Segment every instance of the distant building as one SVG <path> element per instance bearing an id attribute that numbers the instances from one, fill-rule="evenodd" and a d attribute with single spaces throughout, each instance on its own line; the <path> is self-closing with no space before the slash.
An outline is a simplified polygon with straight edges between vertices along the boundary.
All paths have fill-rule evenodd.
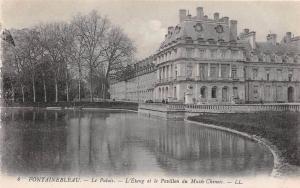
<path id="1" fill-rule="evenodd" d="M 115 83 L 111 85 L 111 97 L 117 99 L 139 101 L 151 100 L 158 101 L 167 100 L 170 102 L 180 102 L 200 104 L 227 103 L 237 102 L 242 103 L 275 102 L 300 102 L 300 37 L 292 37 L 291 32 L 287 32 L 283 39 L 279 42 L 276 34 L 268 34 L 266 42 L 256 42 L 256 32 L 246 29 L 238 35 L 237 32 L 237 20 L 231 20 L 227 17 L 220 17 L 218 13 L 214 13 L 214 18 L 210 19 L 204 14 L 202 7 L 197 7 L 197 15 L 192 17 L 186 10 L 179 10 L 179 23 L 175 26 L 170 26 L 164 40 L 161 44 L 157 52 L 147 59 L 146 64 L 152 68 L 141 73 L 142 68 L 137 68 L 134 76 L 129 80 Z M 145 67 L 145 59 L 134 66 L 140 67 Z M 150 91 L 146 95 L 145 91 Z"/>
<path id="2" fill-rule="evenodd" d="M 130 75 L 127 76 L 127 77 L 120 80 L 113 80 L 110 86 L 110 91 L 112 100 L 113 99 L 120 100 L 124 100 L 140 102 L 144 102 L 147 100 L 154 100 L 153 95 L 155 85 L 156 75 L 156 67 L 153 63 L 153 57 L 151 56 L 147 58 L 136 63 L 132 65 L 134 69 L 134 72 Z"/>

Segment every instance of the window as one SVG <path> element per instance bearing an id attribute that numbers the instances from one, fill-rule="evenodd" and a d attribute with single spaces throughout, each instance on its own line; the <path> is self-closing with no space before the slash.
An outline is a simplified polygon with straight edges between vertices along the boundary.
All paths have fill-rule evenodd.
<path id="1" fill-rule="evenodd" d="M 192 64 L 187 64 L 186 69 L 186 76 L 187 78 L 191 78 L 192 76 L 192 68 L 193 68 Z"/>
<path id="2" fill-rule="evenodd" d="M 278 81 L 282 81 L 282 70 L 281 69 L 277 69 L 277 75 Z"/>
<path id="3" fill-rule="evenodd" d="M 232 65 L 232 70 L 230 71 L 232 71 L 231 75 L 233 79 L 236 79 L 237 77 L 237 69 L 236 65 Z"/>
<path id="4" fill-rule="evenodd" d="M 294 70 L 290 69 L 288 71 L 288 79 L 289 81 L 293 81 L 293 71 Z"/>
<path id="5" fill-rule="evenodd" d="M 212 89 L 211 94 L 211 98 L 217 98 L 217 88 L 215 85 Z"/>
<path id="6" fill-rule="evenodd" d="M 238 51 L 232 51 L 231 53 L 232 59 L 237 59 L 238 57 Z"/>
<path id="7" fill-rule="evenodd" d="M 254 86 L 253 91 L 253 96 L 256 100 L 258 98 L 259 92 L 259 87 L 258 86 Z"/>
<path id="8" fill-rule="evenodd" d="M 217 56 L 217 50 L 211 50 L 211 55 L 210 53 L 211 57 L 212 58 L 216 58 Z"/>
<path id="9" fill-rule="evenodd" d="M 281 101 L 283 97 L 282 87 L 280 85 L 279 87 L 278 85 L 276 94 L 277 98 L 277 101 Z"/>
<path id="10" fill-rule="evenodd" d="M 277 55 L 276 54 L 275 60 L 276 58 L 276 63 L 282 63 L 282 59 L 281 56 Z"/>
<path id="11" fill-rule="evenodd" d="M 199 76 L 200 80 L 206 80 L 207 78 L 207 68 L 208 64 L 199 64 Z"/>
<path id="12" fill-rule="evenodd" d="M 234 99 L 238 99 L 239 98 L 238 93 L 238 88 L 237 87 L 233 87 L 233 97 Z"/>
<path id="13" fill-rule="evenodd" d="M 174 98 L 177 98 L 177 91 L 176 86 L 174 86 L 173 95 L 174 93 Z"/>
<path id="14" fill-rule="evenodd" d="M 177 65 L 175 65 L 175 79 L 177 79 L 178 73 L 177 69 Z"/>
<path id="15" fill-rule="evenodd" d="M 226 50 L 221 50 L 221 58 L 224 59 L 225 59 L 226 55 Z"/>
<path id="16" fill-rule="evenodd" d="M 293 79 L 293 75 L 291 74 L 289 74 L 289 81 L 290 83 Z"/>
<path id="17" fill-rule="evenodd" d="M 194 53 L 194 49 L 192 48 L 187 48 L 186 51 L 187 57 L 189 58 L 193 57 Z"/>
<path id="18" fill-rule="evenodd" d="M 269 85 L 265 87 L 265 92 L 264 97 L 266 101 L 270 101 L 271 99 L 271 88 Z"/>
<path id="19" fill-rule="evenodd" d="M 177 56 L 177 49 L 174 49 L 174 53 L 173 58 L 176 58 Z"/>
<path id="20" fill-rule="evenodd" d="M 266 71 L 266 80 L 269 81 L 270 79 L 270 70 L 268 69 L 264 70 Z"/>
<path id="21" fill-rule="evenodd" d="M 202 87 L 200 91 L 201 97 L 202 98 L 206 98 L 206 87 Z"/>
<path id="22" fill-rule="evenodd" d="M 162 78 L 162 70 L 163 69 L 159 68 L 159 80 L 163 79 Z"/>
<path id="23" fill-rule="evenodd" d="M 252 78 L 253 76 L 253 80 L 256 80 L 258 76 L 258 69 L 257 68 L 253 68 L 252 72 L 253 74 Z"/>
<path id="24" fill-rule="evenodd" d="M 211 64 L 210 71 L 210 77 L 213 78 L 217 78 L 218 76 L 218 65 L 214 64 Z"/>
<path id="25" fill-rule="evenodd" d="M 221 67 L 221 77 L 224 78 L 228 78 L 229 76 L 230 65 L 228 64 L 222 64 Z"/>
<path id="26" fill-rule="evenodd" d="M 206 50 L 204 49 L 199 49 L 199 52 L 200 58 L 204 58 L 205 56 L 205 54 Z"/>

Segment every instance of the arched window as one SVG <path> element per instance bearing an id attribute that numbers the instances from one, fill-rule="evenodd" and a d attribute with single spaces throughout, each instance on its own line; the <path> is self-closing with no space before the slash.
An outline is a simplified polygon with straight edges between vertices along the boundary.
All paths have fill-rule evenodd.
<path id="1" fill-rule="evenodd" d="M 217 98 L 217 88 L 215 85 L 212 89 L 211 94 L 211 98 Z"/>
<path id="2" fill-rule="evenodd" d="M 200 90 L 201 98 L 206 98 L 207 96 L 207 90 L 205 86 L 203 86 L 203 88 L 202 86 Z"/>

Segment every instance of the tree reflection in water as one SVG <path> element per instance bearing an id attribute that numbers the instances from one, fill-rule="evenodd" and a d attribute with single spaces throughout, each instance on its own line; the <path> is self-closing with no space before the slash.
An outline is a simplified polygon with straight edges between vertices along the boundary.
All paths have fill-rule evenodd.
<path id="1" fill-rule="evenodd" d="M 180 121 L 168 121 L 160 119 L 145 117 L 132 112 L 102 111 L 85 112 L 81 111 L 59 111 L 7 109 L 1 112 L 2 128 L 1 136 L 2 172 L 9 175 L 21 174 L 74 175 L 104 175 L 108 176 L 127 175 L 145 175 L 216 176 L 235 176 L 266 175 L 271 172 L 273 164 L 272 154 L 260 144 L 230 133 L 219 131 Z"/>

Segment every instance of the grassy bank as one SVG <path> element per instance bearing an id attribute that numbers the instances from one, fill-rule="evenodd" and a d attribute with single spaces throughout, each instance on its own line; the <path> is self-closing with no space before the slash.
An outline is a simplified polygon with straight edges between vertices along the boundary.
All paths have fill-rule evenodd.
<path id="1" fill-rule="evenodd" d="M 189 117 L 188 120 L 194 121 L 226 127 L 250 134 L 259 136 L 267 139 L 271 142 L 281 151 L 283 156 L 289 164 L 300 166 L 300 114 L 291 112 L 258 112 L 260 113 L 242 114 L 205 114 L 197 116 Z"/>
<path id="2" fill-rule="evenodd" d="M 138 103 L 131 102 L 111 101 L 104 101 L 100 102 L 68 102 L 48 103 L 38 103 L 40 102 L 32 103 L 18 103 L 4 104 L 1 106 L 14 107 L 63 107 L 63 108 L 67 107 L 86 108 L 104 108 L 121 109 L 138 110 Z"/>

